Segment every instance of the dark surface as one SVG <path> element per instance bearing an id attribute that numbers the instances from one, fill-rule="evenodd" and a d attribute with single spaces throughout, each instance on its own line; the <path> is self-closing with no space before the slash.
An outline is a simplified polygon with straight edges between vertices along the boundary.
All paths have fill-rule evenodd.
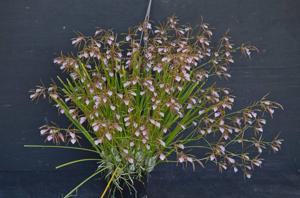
<path id="1" fill-rule="evenodd" d="M 216 197 L 227 198 L 295 198 L 300 197 L 300 176 L 291 171 L 282 170 L 277 165 L 275 169 L 273 164 L 266 163 L 265 168 L 256 172 L 253 179 L 249 180 L 245 180 L 238 175 L 224 174 L 220 175 L 215 171 L 210 169 L 200 170 L 193 172 L 190 170 L 184 170 L 180 168 L 161 168 L 150 175 L 147 191 L 148 197 L 152 198 L 214 198 Z M 54 197 L 62 197 L 77 183 L 88 175 L 88 173 L 77 172 L 73 171 L 27 171 L 21 172 L 16 171 L 14 172 L 4 172 L 0 174 L 0 197 L 10 198 L 11 197 L 29 198 Z M 105 185 L 100 179 L 93 179 L 81 188 L 80 188 L 75 197 L 91 198 L 100 197 Z"/>
<path id="2" fill-rule="evenodd" d="M 57 74 L 58 70 L 52 64 L 53 57 L 61 51 L 67 52 L 71 50 L 70 38 L 74 37 L 74 31 L 92 34 L 96 27 L 112 28 L 118 32 L 123 32 L 143 19 L 147 5 L 145 0 L 49 0 L 9 0 L 0 2 L 0 140 L 0 198 L 43 197 L 59 197 L 90 173 L 93 163 L 85 166 L 68 168 L 66 172 L 53 170 L 56 164 L 85 155 L 72 152 L 52 150 L 24 149 L 23 144 L 43 144 L 37 128 L 47 120 L 57 121 L 57 114 L 46 101 L 36 105 L 29 101 L 28 90 L 38 84 L 40 80 L 46 83 Z M 262 52 L 251 61 L 239 62 L 232 67 L 232 79 L 224 84 L 233 89 L 238 99 L 238 106 L 259 98 L 270 91 L 271 98 L 283 104 L 285 111 L 277 114 L 265 134 L 281 132 L 285 142 L 283 149 L 279 154 L 265 156 L 265 165 L 254 174 L 253 180 L 244 181 L 241 175 L 233 176 L 229 173 L 221 175 L 210 169 L 200 169 L 195 173 L 171 166 L 158 168 L 150 177 L 149 197 L 232 197 L 273 197 L 300 197 L 300 146 L 300 24 L 300 2 L 296 0 L 253 0 L 247 1 L 225 0 L 153 0 L 151 18 L 156 21 L 160 21 L 173 14 L 177 15 L 182 22 L 195 25 L 201 21 L 201 16 L 209 23 L 215 27 L 218 36 L 229 28 L 235 42 L 252 41 Z M 98 197 L 103 187 L 97 180 L 79 190 L 78 197 Z"/>

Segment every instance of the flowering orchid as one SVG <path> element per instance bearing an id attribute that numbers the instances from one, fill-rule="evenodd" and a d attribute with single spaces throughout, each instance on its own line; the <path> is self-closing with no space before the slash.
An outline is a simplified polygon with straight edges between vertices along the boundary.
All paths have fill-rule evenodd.
<path id="1" fill-rule="evenodd" d="M 68 74 L 68 78 L 58 78 L 58 84 L 53 84 L 48 88 L 39 85 L 31 93 L 30 98 L 34 100 L 48 96 L 56 105 L 59 112 L 68 118 L 71 124 L 71 128 L 65 129 L 50 125 L 42 125 L 40 132 L 47 140 L 56 143 L 64 142 L 79 145 L 80 138 L 85 138 L 90 144 L 92 151 L 98 154 L 98 166 L 95 173 L 106 174 L 106 178 L 112 178 L 115 188 L 122 191 L 121 182 L 133 187 L 133 179 L 140 179 L 146 174 L 150 173 L 157 164 L 174 162 L 184 165 L 190 165 L 194 168 L 197 163 L 202 167 L 207 163 L 212 163 L 222 171 L 231 169 L 235 172 L 242 171 L 246 178 L 250 178 L 254 167 L 260 167 L 262 163 L 261 153 L 266 149 L 270 149 L 276 152 L 280 149 L 282 141 L 277 136 L 272 140 L 265 141 L 263 137 L 267 114 L 272 117 L 276 109 L 282 109 L 281 105 L 264 97 L 250 105 L 236 111 L 231 111 L 235 98 L 229 89 L 220 87 L 215 82 L 221 78 L 230 79 L 230 65 L 234 62 L 234 58 L 239 52 L 248 57 L 258 50 L 253 46 L 244 44 L 237 47 L 233 45 L 228 34 L 224 35 L 215 46 L 212 41 L 213 32 L 208 24 L 202 23 L 197 33 L 187 26 L 180 26 L 177 18 L 171 16 L 163 26 L 155 27 L 146 20 L 136 28 L 123 37 L 119 37 L 111 31 L 99 30 L 91 37 L 86 37 L 80 34 L 71 41 L 78 48 L 78 55 L 61 55 L 53 60 L 62 70 Z M 140 33 L 144 33 L 143 44 L 140 39 Z"/>

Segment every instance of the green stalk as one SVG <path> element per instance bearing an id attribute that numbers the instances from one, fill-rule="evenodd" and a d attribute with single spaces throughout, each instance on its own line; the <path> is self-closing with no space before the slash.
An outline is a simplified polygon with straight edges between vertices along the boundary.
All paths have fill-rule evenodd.
<path id="1" fill-rule="evenodd" d="M 88 158 L 86 159 L 81 159 L 72 161 L 62 164 L 58 166 L 56 166 L 56 169 L 59 169 L 73 164 L 87 161 L 98 161 L 101 159 L 93 158 Z"/>
<path id="2" fill-rule="evenodd" d="M 65 198 L 69 198 L 72 194 L 74 192 L 88 181 L 92 178 L 94 177 L 103 171 L 102 169 L 100 170 L 99 170 L 95 172 L 88 177 L 80 183 L 70 191 L 69 192 L 68 194 L 63 197 Z"/>
<path id="3" fill-rule="evenodd" d="M 24 147 L 29 148 L 55 148 L 64 149 L 77 150 L 86 151 L 96 153 L 98 154 L 98 152 L 94 150 L 90 149 L 77 147 L 64 146 L 60 146 L 44 145 L 24 145 Z"/>
<path id="4" fill-rule="evenodd" d="M 107 185 L 106 186 L 106 187 L 101 195 L 101 197 L 99 198 L 104 198 L 105 195 L 111 184 L 115 177 L 115 175 L 116 175 L 119 168 L 118 166 L 114 171 Z"/>

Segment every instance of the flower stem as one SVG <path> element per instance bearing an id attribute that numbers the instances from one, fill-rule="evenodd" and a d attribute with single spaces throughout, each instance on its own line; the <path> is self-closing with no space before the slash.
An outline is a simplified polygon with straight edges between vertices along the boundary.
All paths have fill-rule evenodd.
<path id="1" fill-rule="evenodd" d="M 111 184 L 111 183 L 113 180 L 115 176 L 116 175 L 119 168 L 119 165 L 114 171 L 108 183 L 109 184 L 107 184 L 105 189 L 101 195 L 101 197 L 99 198 L 104 198 L 105 195 Z"/>

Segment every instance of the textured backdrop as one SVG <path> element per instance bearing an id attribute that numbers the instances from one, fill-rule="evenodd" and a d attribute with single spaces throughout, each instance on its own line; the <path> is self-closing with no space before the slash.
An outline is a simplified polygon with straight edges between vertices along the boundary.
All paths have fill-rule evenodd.
<path id="1" fill-rule="evenodd" d="M 229 29 L 234 42 L 250 41 L 260 49 L 260 54 L 255 56 L 252 61 L 239 61 L 231 67 L 232 79 L 221 83 L 233 89 L 234 93 L 237 97 L 237 107 L 248 104 L 252 100 L 258 99 L 270 91 L 270 97 L 283 105 L 286 111 L 277 113 L 276 118 L 268 123 L 272 126 L 266 129 L 266 135 L 279 132 L 285 140 L 282 151 L 275 155 L 266 154 L 264 166 L 255 173 L 252 180 L 246 182 L 241 175 L 233 175 L 229 173 L 217 174 L 216 169 L 200 169 L 193 173 L 189 168 L 184 170 L 175 166 L 164 166 L 157 169 L 150 178 L 149 197 L 159 198 L 172 197 L 231 197 L 264 197 L 300 197 L 300 40 L 300 2 L 296 0 L 252 0 L 248 1 L 236 0 L 153 0 L 151 15 L 151 19 L 158 22 L 173 14 L 179 17 L 182 23 L 200 24 L 201 17 L 215 28 L 217 36 Z M 80 157 L 87 154 L 77 152 L 23 148 L 23 144 L 40 144 L 44 141 L 39 135 L 38 127 L 46 121 L 64 122 L 62 117 L 58 121 L 56 110 L 44 101 L 37 105 L 29 101 L 28 91 L 41 81 L 46 83 L 57 75 L 58 69 L 52 63 L 53 58 L 61 51 L 66 52 L 72 50 L 70 41 L 76 30 L 86 34 L 92 34 L 96 27 L 111 28 L 118 32 L 125 32 L 129 26 L 135 25 L 143 19 L 147 5 L 147 0 L 10 0 L 0 2 L 0 198 L 29 197 L 60 197 L 89 173 L 94 167 L 90 164 L 69 168 L 64 171 L 55 171 L 54 166 L 59 163 Z M 97 197 L 104 187 L 98 180 L 93 180 L 78 192 L 78 197 Z"/>

